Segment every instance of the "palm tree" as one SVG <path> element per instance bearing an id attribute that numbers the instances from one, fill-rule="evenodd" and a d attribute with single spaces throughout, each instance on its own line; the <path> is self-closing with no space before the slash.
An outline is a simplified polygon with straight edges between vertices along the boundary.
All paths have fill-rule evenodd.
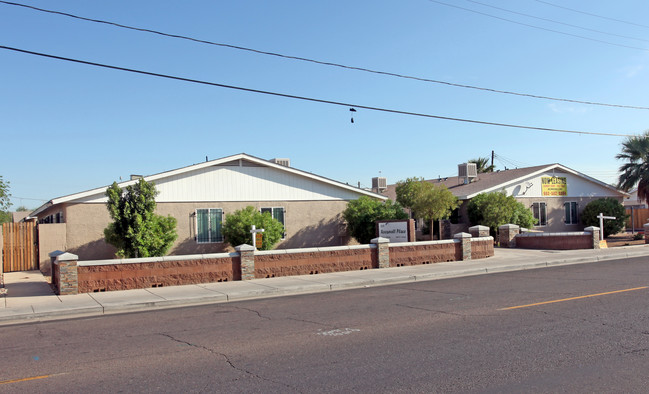
<path id="1" fill-rule="evenodd" d="M 649 202 L 649 130 L 643 134 L 639 136 L 628 137 L 626 141 L 622 143 L 622 152 L 616 155 L 616 159 L 628 161 L 619 168 L 620 174 L 618 180 L 617 187 L 623 191 L 627 192 L 637 185 L 637 192 L 638 200 Z"/>
<path id="2" fill-rule="evenodd" d="M 489 165 L 489 159 L 485 157 L 480 157 L 476 159 L 472 159 L 467 162 L 471 163 L 475 163 L 476 165 L 477 171 L 478 173 L 482 173 L 493 172 L 494 170 L 494 165 Z"/>

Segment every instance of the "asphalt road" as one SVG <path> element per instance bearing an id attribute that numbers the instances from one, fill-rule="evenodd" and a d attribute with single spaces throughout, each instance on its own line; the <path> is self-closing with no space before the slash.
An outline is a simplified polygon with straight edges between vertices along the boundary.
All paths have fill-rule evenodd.
<path id="1" fill-rule="evenodd" d="M 437 392 L 647 392 L 649 380 L 649 287 L 649 257 L 629 260 L 587 264 L 382 287 L 196 307 L 5 327 L 0 329 L 0 392 Z"/>

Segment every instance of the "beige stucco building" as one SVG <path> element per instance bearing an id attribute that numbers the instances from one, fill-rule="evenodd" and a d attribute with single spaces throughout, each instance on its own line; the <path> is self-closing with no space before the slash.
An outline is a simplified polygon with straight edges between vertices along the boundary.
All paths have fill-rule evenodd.
<path id="1" fill-rule="evenodd" d="M 453 233 L 466 230 L 470 224 L 466 210 L 467 202 L 479 194 L 498 191 L 504 191 L 515 198 L 531 210 L 539 224 L 533 228 L 536 230 L 550 232 L 581 231 L 584 227 L 580 220 L 580 214 L 589 202 L 599 199 L 610 197 L 622 202 L 628 195 L 605 183 L 557 163 L 553 164 L 477 174 L 475 167 L 472 163 L 465 163 L 458 166 L 458 175 L 454 176 L 427 180 L 429 182 L 446 186 L 462 203 L 457 218 L 457 224 L 453 225 Z M 396 185 L 389 185 L 384 193 L 388 198 L 396 199 Z"/>
<path id="2" fill-rule="evenodd" d="M 385 200 L 384 196 L 290 167 L 287 159 L 264 160 L 245 154 L 231 156 L 149 176 L 142 177 L 147 181 L 155 183 L 158 192 L 156 213 L 176 217 L 178 238 L 170 252 L 175 255 L 211 253 L 227 251 L 231 247 L 221 235 L 221 226 L 228 214 L 251 205 L 262 212 L 268 211 L 285 226 L 285 236 L 277 248 L 293 248 L 341 245 L 349 242 L 341 214 L 348 202 L 364 195 Z M 62 250 L 77 254 L 82 260 L 114 258 L 115 249 L 104 241 L 103 231 L 111 221 L 107 210 L 105 193 L 108 186 L 53 199 L 31 213 L 31 217 L 39 221 L 40 255 L 42 270 L 47 271 L 49 259 L 47 254 L 55 250 Z M 122 188 L 135 183 L 138 179 L 118 183 Z"/>

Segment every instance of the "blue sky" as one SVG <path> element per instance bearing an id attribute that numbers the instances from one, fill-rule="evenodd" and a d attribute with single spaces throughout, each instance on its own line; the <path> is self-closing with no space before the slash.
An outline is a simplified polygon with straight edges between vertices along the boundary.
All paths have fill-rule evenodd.
<path id="1" fill-rule="evenodd" d="M 433 177 L 456 175 L 458 163 L 495 152 L 498 169 L 559 163 L 606 182 L 614 182 L 620 162 L 615 159 L 624 137 L 525 130 L 379 112 L 357 108 L 352 124 L 348 107 L 257 94 L 88 66 L 0 49 L 0 174 L 10 185 L 14 207 L 36 208 L 49 199 L 106 185 L 132 174 L 153 174 L 242 152 L 263 158 L 289 157 L 293 167 L 354 185 L 370 186 L 372 177 L 382 175 L 391 183 L 413 176 Z M 21 4 L 221 43 L 353 66 L 459 84 L 566 99 L 633 106 L 649 107 L 649 26 L 649 3 L 641 0 L 600 1 L 546 0 L 581 12 L 575 12 L 535 0 L 345 1 L 119 1 L 17 1 Z M 309 63 L 123 29 L 0 3 L 0 45 L 7 47 L 222 84 L 359 105 L 456 118 L 594 133 L 639 134 L 649 128 L 649 110 L 598 106 L 493 93 Z M 588 15 L 584 12 L 641 25 L 635 25 Z"/>

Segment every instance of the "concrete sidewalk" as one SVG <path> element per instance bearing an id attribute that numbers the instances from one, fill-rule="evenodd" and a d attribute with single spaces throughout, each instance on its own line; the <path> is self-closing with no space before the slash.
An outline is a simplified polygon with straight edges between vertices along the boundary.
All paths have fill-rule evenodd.
<path id="1" fill-rule="evenodd" d="M 45 278 L 37 271 L 5 273 L 6 295 L 0 296 L 0 325 L 17 324 L 38 321 L 65 319 L 86 316 L 99 316 L 107 314 L 216 303 L 222 303 L 239 300 L 321 292 L 430 280 L 522 270 L 643 256 L 649 257 L 649 245 L 642 245 L 593 250 L 552 251 L 546 250 L 496 249 L 495 256 L 486 259 L 425 265 L 287 277 L 179 286 L 60 296 L 54 294 Z"/>

